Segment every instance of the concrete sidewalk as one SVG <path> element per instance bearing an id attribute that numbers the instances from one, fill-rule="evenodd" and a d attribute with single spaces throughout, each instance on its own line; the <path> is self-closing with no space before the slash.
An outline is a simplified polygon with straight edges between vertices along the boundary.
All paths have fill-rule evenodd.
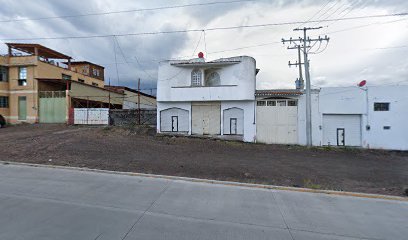
<path id="1" fill-rule="evenodd" d="M 168 240 L 193 239 L 341 239 L 405 239 L 408 235 L 408 202 L 329 195 L 231 186 L 156 178 L 141 177 L 81 171 L 10 165 L 0 165 L 0 240 L 41 239 L 59 240 L 86 239 L 164 239 Z"/>

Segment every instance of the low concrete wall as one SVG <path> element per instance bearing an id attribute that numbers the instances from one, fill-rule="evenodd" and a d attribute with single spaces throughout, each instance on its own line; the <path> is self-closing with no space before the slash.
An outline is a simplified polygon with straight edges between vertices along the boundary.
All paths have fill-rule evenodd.
<path id="1" fill-rule="evenodd" d="M 155 126 L 157 122 L 156 117 L 157 119 L 157 112 L 156 110 L 148 109 L 141 109 L 140 112 L 140 116 L 138 110 L 139 109 L 111 109 L 109 113 L 110 123 L 110 125 L 118 126 L 133 125 L 138 125 L 139 123 L 139 115 L 140 117 L 140 125 L 153 125 Z"/>

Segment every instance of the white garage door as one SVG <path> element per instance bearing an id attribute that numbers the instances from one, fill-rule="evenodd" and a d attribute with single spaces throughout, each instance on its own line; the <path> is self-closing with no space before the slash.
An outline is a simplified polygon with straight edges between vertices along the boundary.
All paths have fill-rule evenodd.
<path id="1" fill-rule="evenodd" d="M 355 114 L 323 114 L 323 145 L 353 146 L 361 146 L 361 115 Z"/>
<path id="2" fill-rule="evenodd" d="M 256 119 L 256 123 L 257 131 L 256 136 L 257 142 L 265 143 L 270 144 L 298 144 L 297 129 L 297 100 L 287 100 L 283 99 L 279 100 L 257 101 Z"/>
<path id="3" fill-rule="evenodd" d="M 221 119 L 220 115 L 221 108 L 220 103 L 192 103 L 192 134 L 201 135 L 220 135 L 220 129 Z"/>

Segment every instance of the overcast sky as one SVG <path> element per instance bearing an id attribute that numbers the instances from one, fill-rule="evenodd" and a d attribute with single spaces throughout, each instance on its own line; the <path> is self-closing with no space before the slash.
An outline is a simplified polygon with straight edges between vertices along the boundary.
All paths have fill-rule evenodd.
<path id="1" fill-rule="evenodd" d="M 297 52 L 278 42 L 283 38 L 298 37 L 300 33 L 291 30 L 301 24 L 290 25 L 216 31 L 205 31 L 205 38 L 202 32 L 161 34 L 138 36 L 125 36 L 85 39 L 30 40 L 18 42 L 39 43 L 71 56 L 76 60 L 85 60 L 97 63 L 106 67 L 106 83 L 110 77 L 112 85 L 125 85 L 133 88 L 137 87 L 137 78 L 142 78 L 142 89 L 155 88 L 156 84 L 158 60 L 181 57 L 191 58 L 201 51 L 205 52 L 207 60 L 242 55 L 253 56 L 257 61 L 257 67 L 261 69 L 257 79 L 258 89 L 273 88 L 294 88 L 294 81 L 298 75 L 298 70 L 287 66 L 288 60 L 297 61 Z M 0 39 L 102 35 L 206 28 L 325 19 L 393 13 L 408 12 L 408 0 L 379 0 L 365 1 L 357 0 L 331 1 L 303 0 L 286 1 L 260 0 L 236 3 L 228 3 L 151 11 L 144 11 L 81 17 L 27 21 L 0 22 Z M 312 84 L 314 87 L 335 86 L 352 86 L 364 79 L 371 85 L 386 84 L 408 84 L 408 16 L 315 23 L 309 23 L 301 26 L 323 26 L 324 28 L 309 33 L 313 37 L 328 35 L 330 42 L 326 49 L 323 44 L 319 50 L 325 50 L 318 54 L 310 55 Z M 0 20 L 61 16 L 159 7 L 176 5 L 225 1 L 229 0 L 184 1 L 180 0 L 169 1 L 159 0 L 140 1 L 124 0 L 74 0 L 66 1 L 44 0 L 0 0 Z M 0 52 L 6 54 L 6 47 L 1 43 Z M 117 69 L 115 62 L 115 51 L 116 55 Z"/>

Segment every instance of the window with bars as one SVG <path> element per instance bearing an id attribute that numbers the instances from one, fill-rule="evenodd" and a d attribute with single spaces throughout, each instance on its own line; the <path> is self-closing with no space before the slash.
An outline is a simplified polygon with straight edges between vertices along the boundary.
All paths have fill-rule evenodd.
<path id="1" fill-rule="evenodd" d="M 201 86 L 202 84 L 202 74 L 201 70 L 197 69 L 194 69 L 191 74 L 191 86 Z"/>
<path id="2" fill-rule="evenodd" d="M 297 106 L 297 101 L 295 100 L 288 100 L 287 104 L 289 105 L 287 106 Z"/>
<path id="3" fill-rule="evenodd" d="M 266 106 L 266 102 L 264 101 L 257 101 L 257 106 Z"/>
<path id="4" fill-rule="evenodd" d="M 277 106 L 286 106 L 286 100 L 280 100 L 278 101 L 277 102 Z"/>
<path id="5" fill-rule="evenodd" d="M 374 111 L 389 111 L 389 109 L 390 103 L 382 102 L 375 102 L 374 105 Z"/>
<path id="6" fill-rule="evenodd" d="M 276 101 L 267 101 L 267 106 L 276 106 Z"/>
<path id="7" fill-rule="evenodd" d="M 0 108 L 8 108 L 9 106 L 9 98 L 6 96 L 0 96 Z"/>

